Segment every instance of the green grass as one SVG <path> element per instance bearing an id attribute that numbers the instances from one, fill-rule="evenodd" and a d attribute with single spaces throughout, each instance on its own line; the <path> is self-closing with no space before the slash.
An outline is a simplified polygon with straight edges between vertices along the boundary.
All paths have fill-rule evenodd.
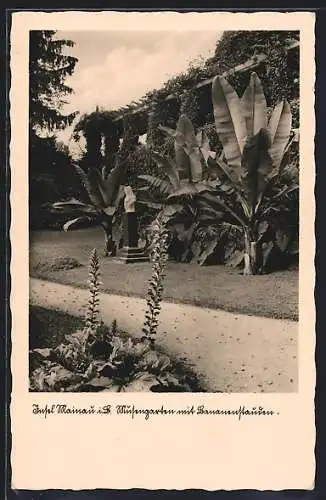
<path id="1" fill-rule="evenodd" d="M 211 266 L 201 267 L 195 264 L 183 264 L 168 262 L 164 293 L 164 300 L 222 309 L 247 314 L 298 320 L 298 271 L 293 269 L 260 276 L 242 276 L 241 271 L 222 266 Z M 66 233 L 62 231 L 42 231 L 32 232 L 30 236 L 30 276 L 84 288 L 87 287 L 88 272 L 87 268 L 90 251 L 95 247 L 102 255 L 103 245 L 103 237 L 100 227 Z M 151 263 L 131 264 L 122 264 L 108 257 L 101 259 L 101 273 L 104 291 L 123 295 L 145 297 L 147 290 L 147 284 L 151 274 Z M 82 266 L 70 268 L 58 265 L 63 258 L 75 259 Z"/>

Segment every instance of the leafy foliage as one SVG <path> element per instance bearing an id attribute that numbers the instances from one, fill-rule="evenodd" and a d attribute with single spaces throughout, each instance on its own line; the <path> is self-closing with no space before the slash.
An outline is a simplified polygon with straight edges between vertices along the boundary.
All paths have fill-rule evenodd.
<path id="1" fill-rule="evenodd" d="M 61 129 L 71 124 L 76 115 L 76 112 L 66 115 L 61 111 L 66 102 L 64 97 L 72 93 L 72 89 L 64 83 L 66 77 L 72 75 L 78 60 L 74 57 L 69 55 L 64 55 L 64 49 L 68 47 L 73 47 L 74 43 L 69 40 L 61 40 L 55 39 L 56 31 L 30 31 L 29 58 L 29 76 L 30 82 L 29 105 L 30 127 L 33 129 L 47 129 L 51 131 L 57 129 Z"/>
<path id="2" fill-rule="evenodd" d="M 265 62 L 255 70 L 262 82 L 266 93 L 267 102 L 271 105 L 275 105 L 279 99 L 292 99 L 298 97 L 299 60 L 297 51 L 292 51 L 288 55 L 287 48 L 292 43 L 299 40 L 299 32 L 295 31 L 226 31 L 217 43 L 215 53 L 211 59 L 207 60 L 205 66 L 212 76 L 216 75 L 220 75 L 231 70 L 236 66 L 246 62 L 249 58 L 254 58 L 260 54 L 264 54 L 268 57 Z M 248 84 L 247 75 L 244 73 L 230 74 L 230 82 L 237 92 L 242 94 Z"/>
<path id="3" fill-rule="evenodd" d="M 38 137 L 35 132 L 31 130 L 29 142 L 29 188 L 30 208 L 29 221 L 32 229 L 41 229 L 45 227 L 57 226 L 57 218 L 51 214 L 49 205 L 57 199 L 67 199 L 72 198 L 81 194 L 81 189 L 79 180 L 75 170 L 71 163 L 71 158 L 68 150 L 60 145 L 54 137 Z"/>
<path id="4" fill-rule="evenodd" d="M 245 273 L 260 272 L 266 269 L 268 258 L 276 254 L 271 250 L 276 246 L 282 252 L 286 252 L 285 241 L 292 245 L 298 226 L 297 210 L 298 166 L 289 162 L 295 134 L 291 132 L 291 109 L 286 100 L 279 101 L 271 112 L 268 121 L 268 108 L 261 82 L 256 73 L 252 73 L 249 84 L 240 98 L 234 89 L 224 77 L 215 77 L 212 87 L 212 97 L 216 131 L 223 148 L 219 156 L 211 151 L 208 137 L 201 129 L 196 136 L 189 118 L 180 116 L 176 130 L 160 127 L 174 139 L 175 159 L 163 157 L 153 151 L 153 156 L 164 174 L 159 177 L 147 175 L 139 177 L 146 181 L 150 189 L 155 190 L 168 199 L 159 215 L 173 235 L 172 244 L 177 240 L 183 245 L 176 245 L 168 251 L 181 260 L 194 260 L 202 264 L 208 262 L 214 254 L 218 258 L 225 259 L 234 265 L 238 265 L 245 260 Z M 277 223 L 282 221 L 283 232 L 287 226 L 292 234 L 282 238 L 283 244 L 277 244 L 280 240 Z M 263 258 L 257 262 L 260 245 L 265 249 Z M 225 246 L 224 258 L 219 248 Z M 231 237 L 232 245 L 226 242 Z M 283 222 L 288 219 L 289 224 Z"/>

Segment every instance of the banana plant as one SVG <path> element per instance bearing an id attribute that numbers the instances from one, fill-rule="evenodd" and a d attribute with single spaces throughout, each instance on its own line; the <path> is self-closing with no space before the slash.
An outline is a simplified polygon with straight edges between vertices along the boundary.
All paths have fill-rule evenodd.
<path id="1" fill-rule="evenodd" d="M 206 161 L 208 157 L 212 153 L 209 149 L 209 144 L 207 136 L 201 130 L 196 136 L 194 128 L 192 123 L 186 115 L 181 115 L 179 119 L 175 130 L 162 126 L 158 127 L 163 131 L 174 138 L 174 158 L 168 158 L 152 150 L 151 154 L 165 178 L 148 175 L 140 175 L 139 178 L 146 181 L 148 185 L 157 189 L 164 195 L 174 195 L 174 197 L 185 196 L 193 196 L 201 192 L 211 190 L 211 186 L 207 181 L 207 175 Z"/>
<path id="2" fill-rule="evenodd" d="M 214 238 L 216 243 L 211 245 L 208 253 L 204 250 L 199 252 L 196 238 L 197 230 L 205 226 L 217 224 L 223 216 L 221 210 L 210 206 L 200 197 L 204 193 L 208 193 L 214 190 L 213 183 L 208 180 L 208 172 L 207 159 L 214 154 L 209 148 L 209 141 L 203 130 L 196 134 L 191 121 L 184 114 L 179 119 L 175 130 L 166 127 L 160 126 L 163 131 L 174 139 L 174 158 L 166 157 L 154 151 L 150 151 L 161 172 L 161 176 L 140 175 L 139 179 L 146 181 L 147 186 L 141 192 L 149 194 L 154 190 L 161 198 L 162 202 L 158 204 L 155 196 L 155 206 L 160 209 L 159 218 L 173 234 L 172 245 L 175 240 L 179 241 L 180 254 L 177 258 L 182 261 L 189 261 L 193 256 L 199 263 L 204 263 L 206 259 L 214 250 L 218 242 L 218 238 Z M 153 201 L 147 200 L 141 201 L 149 206 L 153 206 Z"/>
<path id="3" fill-rule="evenodd" d="M 77 165 L 74 166 L 88 195 L 89 203 L 76 200 L 57 202 L 52 205 L 53 210 L 60 211 L 76 211 L 77 217 L 66 222 L 62 228 L 66 231 L 76 229 L 82 225 L 97 225 L 102 227 L 104 232 L 104 255 L 116 256 L 117 245 L 113 238 L 113 231 L 115 223 L 119 223 L 118 218 L 118 207 L 124 195 L 122 183 L 124 179 L 125 169 L 125 164 L 119 162 L 110 172 L 107 167 L 103 167 L 102 172 L 95 168 L 89 169 L 87 173 Z"/>
<path id="4" fill-rule="evenodd" d="M 204 193 L 203 198 L 214 207 L 220 207 L 233 224 L 239 227 L 243 233 L 244 250 L 243 255 L 245 275 L 256 274 L 262 269 L 261 243 L 269 225 L 271 214 L 280 211 L 280 203 L 291 196 L 298 188 L 298 169 L 287 170 L 285 157 L 292 141 L 291 132 L 292 117 L 289 103 L 285 100 L 279 102 L 273 110 L 268 122 L 267 117 L 267 105 L 261 82 L 256 74 L 252 72 L 249 84 L 241 99 L 233 88 L 223 76 L 215 77 L 212 84 L 212 98 L 216 131 L 223 148 L 223 157 L 214 159 L 209 156 L 207 162 L 211 171 L 215 173 L 220 182 L 215 193 Z"/>

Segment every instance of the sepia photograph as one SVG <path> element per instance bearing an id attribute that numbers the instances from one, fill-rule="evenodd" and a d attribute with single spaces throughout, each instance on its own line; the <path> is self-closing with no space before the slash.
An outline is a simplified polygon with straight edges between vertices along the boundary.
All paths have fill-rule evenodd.
<path id="1" fill-rule="evenodd" d="M 298 388 L 298 297 L 299 221 L 300 31 L 106 31 L 31 30 L 29 34 L 29 215 L 30 263 L 29 364 L 30 392 L 295 392 Z"/>
<path id="2" fill-rule="evenodd" d="M 12 389 L 10 411 L 12 442 L 11 466 L 13 488 L 86 490 L 99 489 L 232 490 L 251 489 L 264 490 L 313 489 L 315 432 L 314 395 L 315 384 L 314 231 L 314 151 L 315 19 L 313 13 L 149 12 L 33 11 L 13 13 L 10 31 L 10 204 L 12 349 L 11 354 Z"/>

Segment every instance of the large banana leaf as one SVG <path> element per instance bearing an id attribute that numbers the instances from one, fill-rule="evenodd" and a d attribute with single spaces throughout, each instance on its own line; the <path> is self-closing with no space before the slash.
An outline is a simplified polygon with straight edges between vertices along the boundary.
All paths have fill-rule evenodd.
<path id="1" fill-rule="evenodd" d="M 176 190 L 171 193 L 168 197 L 169 200 L 180 197 L 185 196 L 193 196 L 203 192 L 213 191 L 214 190 L 208 183 L 202 182 L 193 183 L 188 181 L 184 182 L 181 182 L 180 187 Z"/>
<path id="2" fill-rule="evenodd" d="M 191 121 L 186 115 L 181 115 L 177 125 L 178 132 L 182 131 L 183 135 L 184 144 L 185 150 L 189 157 L 190 161 L 190 168 L 191 180 L 194 182 L 201 182 L 203 174 L 202 163 L 202 157 L 195 133 L 195 131 Z"/>
<path id="3" fill-rule="evenodd" d="M 185 141 L 183 125 L 179 118 L 177 125 L 175 130 L 165 126 L 159 125 L 159 129 L 166 133 L 169 136 L 174 138 L 174 150 L 175 154 L 176 168 L 178 175 L 179 179 L 185 179 L 189 180 L 191 176 L 190 158 L 189 157 L 185 150 Z"/>
<path id="4" fill-rule="evenodd" d="M 244 251 L 242 250 L 238 250 L 236 249 L 226 261 L 226 265 L 234 268 L 239 266 L 242 262 L 244 258 Z"/>
<path id="5" fill-rule="evenodd" d="M 183 145 L 180 145 L 180 142 L 175 141 L 174 143 L 174 147 L 176 166 L 178 173 L 180 179 L 189 179 L 190 177 L 190 159 L 185 150 Z"/>
<path id="6" fill-rule="evenodd" d="M 93 219 L 89 217 L 85 216 L 81 217 L 79 217 L 69 221 L 64 224 L 63 229 L 65 231 L 77 229 L 83 227 L 83 228 L 88 225 L 93 225 L 91 224 L 93 220 Z"/>
<path id="7" fill-rule="evenodd" d="M 176 166 L 173 164 L 167 159 L 158 153 L 153 151 L 152 154 L 154 161 L 159 165 L 157 166 L 161 167 L 169 179 L 170 182 L 173 188 L 176 189 L 178 188 L 180 181 L 178 172 Z"/>
<path id="8" fill-rule="evenodd" d="M 280 102 L 275 106 L 268 124 L 268 129 L 271 139 L 271 145 L 269 152 L 273 162 L 274 168 L 278 170 L 286 147 L 290 138 L 292 122 L 292 116 L 290 106 L 288 102 L 285 100 Z"/>
<path id="9" fill-rule="evenodd" d="M 173 187 L 169 181 L 167 180 L 162 179 L 159 177 L 154 176 L 146 174 L 142 174 L 144 175 L 139 175 L 138 178 L 147 182 L 150 187 L 153 188 L 158 189 L 161 194 L 164 195 L 172 193 L 173 189 Z"/>
<path id="10" fill-rule="evenodd" d="M 265 129 L 261 129 L 257 134 L 248 138 L 243 151 L 242 164 L 243 170 L 242 177 L 242 181 L 245 197 L 249 204 L 252 216 L 256 204 L 264 192 L 269 180 L 269 176 L 273 169 L 272 160 L 268 152 L 270 144 L 270 139 L 268 133 Z"/>
<path id="11" fill-rule="evenodd" d="M 196 184 L 192 183 L 188 181 L 182 184 L 181 185 L 178 189 L 169 194 L 168 199 L 170 200 L 176 198 L 178 198 L 184 196 L 193 196 L 197 194 L 198 193 Z"/>
<path id="12" fill-rule="evenodd" d="M 188 117 L 182 114 L 177 123 L 175 142 L 175 151 L 177 164 L 182 172 L 184 173 L 183 178 L 187 178 L 193 182 L 198 182 L 202 180 L 203 172 L 202 168 L 201 153 L 197 141 L 194 129 L 192 124 Z"/>
<path id="13" fill-rule="evenodd" d="M 123 184 L 125 173 L 127 166 L 126 162 L 119 162 L 111 171 L 108 175 L 104 182 L 105 184 L 107 198 L 109 202 L 109 205 L 116 205 L 116 200 L 119 195 L 121 191 L 121 185 Z"/>
<path id="14" fill-rule="evenodd" d="M 106 165 L 102 167 L 102 177 L 105 181 L 106 180 L 111 170 L 109 167 L 109 166 Z"/>
<path id="15" fill-rule="evenodd" d="M 233 88 L 224 77 L 218 76 L 214 78 L 212 85 L 212 98 L 216 131 L 222 144 L 225 156 L 229 166 L 233 168 L 238 178 L 240 178 L 241 164 L 241 156 L 245 139 L 247 135 L 246 121 L 242 113 L 240 100 L 237 94 Z"/>
<path id="16" fill-rule="evenodd" d="M 208 164 L 212 172 L 216 171 L 215 172 L 220 180 L 230 192 L 236 190 L 240 192 L 242 190 L 241 185 L 233 169 L 227 165 L 224 161 L 217 157 L 216 159 L 208 158 Z"/>
<path id="17" fill-rule="evenodd" d="M 137 203 L 139 205 L 143 205 L 151 209 L 160 210 L 161 210 L 165 207 L 164 206 L 162 203 L 158 203 L 145 200 L 137 200 L 136 204 Z"/>
<path id="18" fill-rule="evenodd" d="M 177 214 L 183 213 L 184 209 L 183 205 L 179 204 L 173 204 L 171 205 L 166 205 L 163 209 L 162 215 L 166 217 L 171 217 Z"/>
<path id="19" fill-rule="evenodd" d="M 267 125 L 267 108 L 266 99 L 261 82 L 256 73 L 253 72 L 250 77 L 250 82 L 243 95 L 241 101 L 242 111 L 246 122 L 247 134 L 249 136 L 256 135 L 261 128 L 266 129 Z"/>
<path id="20" fill-rule="evenodd" d="M 71 199 L 73 200 L 62 201 L 60 202 L 56 202 L 51 205 L 51 208 L 57 211 L 66 212 L 74 212 L 83 213 L 96 214 L 97 212 L 96 208 L 92 205 L 90 205 L 75 199 Z"/>
<path id="21" fill-rule="evenodd" d="M 203 199 L 199 199 L 198 201 L 198 205 L 199 211 L 197 217 L 198 221 L 201 222 L 206 222 L 208 221 L 213 222 L 222 221 L 224 216 L 224 212 L 213 207 Z"/>
<path id="22" fill-rule="evenodd" d="M 207 164 L 208 158 L 214 153 L 210 150 L 210 146 L 208 137 L 206 133 L 202 130 L 201 130 L 197 133 L 196 138 L 196 140 L 204 159 L 206 164 Z"/>
<path id="23" fill-rule="evenodd" d="M 247 220 L 237 213 L 233 209 L 229 204 L 220 197 L 208 192 L 201 193 L 201 198 L 213 207 L 220 208 L 233 219 L 234 223 L 242 227 L 246 226 Z"/>
<path id="24" fill-rule="evenodd" d="M 220 192 L 228 196 L 230 196 L 236 193 L 238 201 L 241 205 L 246 218 L 250 218 L 250 209 L 246 200 L 243 195 L 243 187 L 234 176 L 234 172 L 224 161 L 219 158 L 214 159 L 210 158 L 208 160 L 208 165 L 211 172 L 215 172 L 219 180 L 213 181 L 213 186 L 215 183 L 215 188 Z"/>
<path id="25" fill-rule="evenodd" d="M 106 182 L 107 182 L 102 176 L 102 175 L 99 170 L 95 168 L 91 168 L 88 173 L 89 184 L 91 185 L 94 190 L 97 186 L 97 188 L 101 195 L 101 197 L 103 201 L 103 207 L 106 207 L 111 205 L 110 193 L 108 193 Z"/>
<path id="26" fill-rule="evenodd" d="M 104 203 L 103 198 L 99 189 L 97 181 L 92 181 L 82 168 L 77 165 L 75 165 L 76 172 L 78 173 L 85 188 L 86 189 L 91 202 L 97 207 L 99 208 L 104 206 Z"/>
<path id="27" fill-rule="evenodd" d="M 196 135 L 196 143 L 200 150 L 202 154 L 205 161 L 206 162 L 207 162 L 207 158 L 213 154 L 214 154 L 214 152 L 210 150 L 209 140 L 207 135 L 204 130 L 200 130 Z M 171 137 L 175 138 L 176 140 L 178 132 L 178 131 L 174 129 L 165 126 L 159 125 L 159 129 L 161 130 Z M 178 139 L 181 144 L 180 136 L 178 136 Z"/>

